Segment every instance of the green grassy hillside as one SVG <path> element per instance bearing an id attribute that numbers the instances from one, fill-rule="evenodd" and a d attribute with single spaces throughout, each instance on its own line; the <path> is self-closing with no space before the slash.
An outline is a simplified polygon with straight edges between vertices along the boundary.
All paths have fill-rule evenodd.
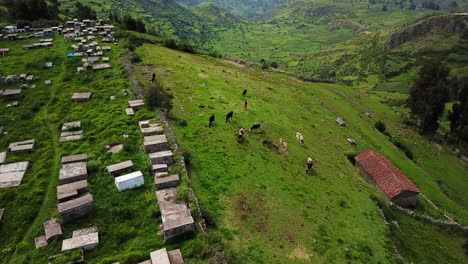
<path id="1" fill-rule="evenodd" d="M 253 1 L 249 0 L 177 0 L 178 2 L 189 5 L 196 5 L 209 2 L 214 4 L 224 9 L 235 16 L 249 18 L 261 16 L 266 14 L 267 12 L 281 3 L 285 0 L 257 0 Z"/>
<path id="2" fill-rule="evenodd" d="M 139 64 L 140 80 L 145 86 L 150 72 L 155 71 L 163 84 L 175 96 L 172 117 L 177 139 L 190 158 L 190 168 L 195 190 L 209 223 L 221 231 L 226 242 L 236 255 L 242 256 L 244 263 L 395 263 L 394 245 L 406 260 L 418 263 L 466 262 L 462 248 L 463 236 L 426 225 L 392 211 L 389 219 L 398 221 L 401 230 L 389 233 L 378 213 L 377 208 L 370 198 L 379 196 L 372 186 L 365 183 L 345 156 L 371 148 L 383 153 L 412 180 L 434 204 L 465 223 L 468 218 L 465 174 L 468 169 L 451 153 L 444 151 L 438 156 L 432 144 L 401 124 L 399 115 L 388 106 L 379 102 L 374 93 L 366 93 L 356 99 L 354 89 L 337 85 L 301 83 L 284 74 L 261 72 L 251 69 L 244 69 L 226 62 L 207 57 L 191 55 L 155 46 L 146 45 L 136 50 L 143 63 Z M 383 135 L 374 128 L 375 120 L 384 120 L 391 133 L 398 136 L 414 154 L 414 161 L 410 160 Z M 241 127 L 248 129 L 254 122 L 259 122 L 263 125 L 259 132 L 247 132 L 245 141 L 238 144 L 236 134 Z M 441 214 L 421 197 L 416 211 L 440 218 Z M 311 175 L 305 174 L 305 159 L 310 156 L 317 162 Z M 242 89 L 248 89 L 249 111 L 243 110 Z M 306 144 L 303 148 L 297 143 L 294 135 L 298 130 L 304 135 Z M 234 121 L 226 124 L 223 117 L 230 111 L 234 111 Z M 350 125 L 344 128 L 334 122 L 339 115 Z M 217 115 L 214 128 L 207 127 L 210 114 Z M 290 144 L 287 152 L 278 145 L 280 137 Z M 359 143 L 354 147 L 345 140 L 350 136 Z M 371 111 L 374 117 L 368 118 L 363 114 Z"/>

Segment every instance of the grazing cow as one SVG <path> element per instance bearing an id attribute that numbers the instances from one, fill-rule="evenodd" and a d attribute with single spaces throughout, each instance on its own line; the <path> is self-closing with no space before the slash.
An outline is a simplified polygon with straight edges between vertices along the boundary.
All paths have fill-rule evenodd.
<path id="1" fill-rule="evenodd" d="M 314 163 L 314 161 L 309 157 L 308 157 L 306 162 L 307 164 L 306 174 L 307 172 L 308 174 L 310 170 L 311 170 Z"/>
<path id="2" fill-rule="evenodd" d="M 283 148 L 286 152 L 288 148 L 288 146 L 287 142 L 285 142 L 281 137 L 279 140 L 280 144 Z"/>
<path id="3" fill-rule="evenodd" d="M 246 90 L 245 88 L 242 94 L 242 96 L 246 96 L 247 92 L 247 88 Z"/>
<path id="4" fill-rule="evenodd" d="M 199 105 L 200 110 L 201 109 L 205 109 L 205 106 L 203 105 Z"/>
<path id="5" fill-rule="evenodd" d="M 242 128 L 241 128 L 238 133 L 238 141 L 239 143 L 242 139 L 243 140 L 245 134 L 245 130 Z"/>
<path id="6" fill-rule="evenodd" d="M 301 145 L 303 146 L 304 144 L 304 139 L 301 133 L 297 132 L 296 134 L 296 138 Z"/>
<path id="7" fill-rule="evenodd" d="M 225 119 L 226 123 L 227 123 L 227 122 L 232 120 L 233 116 L 233 111 L 232 111 L 228 113 L 226 117 L 226 121 Z"/>
<path id="8" fill-rule="evenodd" d="M 215 116 L 216 115 L 212 114 L 209 119 L 209 126 L 211 129 L 212 125 L 212 124 L 215 120 Z"/>
<path id="9" fill-rule="evenodd" d="M 155 73 L 152 74 L 151 83 L 153 83 L 155 81 L 156 75 Z"/>
<path id="10" fill-rule="evenodd" d="M 261 125 L 258 123 L 256 123 L 253 125 L 252 126 L 249 130 L 250 133 L 251 131 L 260 129 Z"/>

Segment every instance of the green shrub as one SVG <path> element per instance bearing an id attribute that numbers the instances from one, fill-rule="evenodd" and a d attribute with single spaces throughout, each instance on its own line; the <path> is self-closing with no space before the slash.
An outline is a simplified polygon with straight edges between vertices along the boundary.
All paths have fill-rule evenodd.
<path id="1" fill-rule="evenodd" d="M 173 96 L 164 90 L 164 89 L 161 83 L 156 79 L 156 80 L 147 87 L 145 91 L 145 97 L 146 103 L 151 109 L 158 108 L 158 107 L 163 108 L 169 111 L 172 109 L 172 100 Z"/>
<path id="2" fill-rule="evenodd" d="M 375 128 L 381 132 L 382 133 L 384 133 L 386 130 L 386 126 L 384 122 L 380 120 L 378 120 L 375 124 Z"/>
<path id="3" fill-rule="evenodd" d="M 414 159 L 413 153 L 412 152 L 406 144 L 399 139 L 395 138 L 396 139 L 391 139 L 391 142 L 398 148 L 403 151 L 408 158 L 412 160 Z"/>

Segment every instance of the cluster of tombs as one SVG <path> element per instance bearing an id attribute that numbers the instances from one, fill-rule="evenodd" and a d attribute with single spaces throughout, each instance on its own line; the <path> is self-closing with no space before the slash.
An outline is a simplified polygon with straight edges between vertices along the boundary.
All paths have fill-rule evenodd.
<path id="1" fill-rule="evenodd" d="M 36 80 L 33 74 L 23 73 L 19 75 L 14 75 L 0 76 L 0 87 L 5 86 L 18 85 L 17 88 L 0 89 L 0 94 L 5 101 L 11 101 L 6 107 L 11 107 L 18 106 L 20 101 L 23 97 L 23 91 L 32 88 L 32 89 L 36 88 L 36 84 L 31 84 Z"/>
<path id="2" fill-rule="evenodd" d="M 29 166 L 29 161 L 25 161 L 5 164 L 7 156 L 7 151 L 3 152 L 0 152 L 0 188 L 7 188 L 16 187 L 20 185 L 23 178 Z M 34 149 L 35 141 L 36 140 L 32 139 L 16 142 L 10 143 L 8 147 L 8 152 L 13 153 L 32 152 Z"/>
<path id="3" fill-rule="evenodd" d="M 179 236 L 183 234 L 195 231 L 194 220 L 186 203 L 176 201 L 177 190 L 176 189 L 180 182 L 180 176 L 177 174 L 170 174 L 168 166 L 171 166 L 174 162 L 172 151 L 169 149 L 169 145 L 165 134 L 162 134 L 164 130 L 162 126 L 156 123 L 152 120 L 146 120 L 138 122 L 141 133 L 144 135 L 143 145 L 144 151 L 148 153 L 151 165 L 151 169 L 154 174 L 154 183 L 157 189 L 156 194 L 157 201 L 160 209 L 162 220 L 162 224 L 161 228 L 165 240 Z"/>

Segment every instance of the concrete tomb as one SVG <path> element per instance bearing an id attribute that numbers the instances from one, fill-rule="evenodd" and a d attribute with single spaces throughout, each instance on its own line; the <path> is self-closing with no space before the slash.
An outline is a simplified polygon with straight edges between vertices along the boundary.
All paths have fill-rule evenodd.
<path id="1" fill-rule="evenodd" d="M 6 56 L 10 50 L 9 48 L 0 48 L 0 56 Z"/>
<path id="2" fill-rule="evenodd" d="M 5 163 L 7 152 L 1 152 L 0 155 L 0 164 L 1 164 Z"/>
<path id="3" fill-rule="evenodd" d="M 111 65 L 107 63 L 103 63 L 101 64 L 97 64 L 92 66 L 92 68 L 94 71 L 99 70 L 103 70 L 111 68 Z"/>
<path id="4" fill-rule="evenodd" d="M 340 117 L 339 116 L 336 120 L 337 124 L 341 126 L 346 126 L 347 125 L 345 121 Z"/>
<path id="5" fill-rule="evenodd" d="M 45 85 L 50 85 L 52 83 L 51 80 L 47 80 L 45 81 L 44 82 Z"/>
<path id="6" fill-rule="evenodd" d="M 166 172 L 168 171 L 168 167 L 167 164 L 156 164 L 152 165 L 152 172 L 155 173 Z"/>
<path id="7" fill-rule="evenodd" d="M 117 144 L 119 145 L 115 145 L 111 147 L 110 146 L 107 152 L 110 153 L 114 154 L 118 153 L 123 150 L 123 144 Z"/>
<path id="8" fill-rule="evenodd" d="M 35 243 L 36 249 L 44 247 L 48 245 L 48 243 L 46 239 L 46 236 L 44 235 L 40 236 L 39 236 L 35 238 Z"/>
<path id="9" fill-rule="evenodd" d="M 52 219 L 43 223 L 45 233 L 45 237 L 48 243 L 49 241 L 61 239 L 62 235 L 63 235 L 62 231 L 61 226 L 58 221 L 58 219 Z"/>
<path id="10" fill-rule="evenodd" d="M 144 183 L 144 179 L 143 175 L 140 170 L 132 173 L 121 176 L 115 178 L 115 183 L 119 191 L 122 191 L 139 187 L 143 185 Z"/>
<path id="11" fill-rule="evenodd" d="M 169 251 L 168 252 L 169 259 L 171 264 L 184 264 L 184 262 L 180 249 L 177 249 Z"/>
<path id="12" fill-rule="evenodd" d="M 83 162 L 87 161 L 88 156 L 86 155 L 88 154 L 76 154 L 78 155 L 74 155 L 66 156 L 62 157 L 61 162 L 63 164 L 78 162 Z"/>
<path id="13" fill-rule="evenodd" d="M 131 160 L 129 160 L 115 164 L 107 166 L 107 171 L 112 174 L 115 175 L 119 175 L 123 172 L 132 168 L 133 168 L 133 164 Z"/>
<path id="14" fill-rule="evenodd" d="M 22 89 L 7 89 L 2 92 L 3 99 L 8 100 L 14 100 L 21 99 L 22 95 Z"/>
<path id="15" fill-rule="evenodd" d="M 33 150 L 35 141 L 34 139 L 29 139 L 31 140 L 27 140 L 13 143 L 9 144 L 9 148 L 8 146 L 10 152 L 28 152 Z"/>
<path id="16" fill-rule="evenodd" d="M 24 176 L 29 165 L 29 161 L 25 161 L 23 162 L 19 162 L 7 164 L 0 165 L 0 188 L 16 187 L 20 185 L 23 177 Z"/>
<path id="17" fill-rule="evenodd" d="M 164 164 L 171 165 L 173 162 L 173 155 L 171 151 L 170 150 L 166 150 L 164 151 L 156 152 L 148 154 L 151 161 L 151 164 Z"/>
<path id="18" fill-rule="evenodd" d="M 163 264 L 171 264 L 166 248 L 164 248 L 152 252 L 150 253 L 151 261 L 152 263 Z"/>
<path id="19" fill-rule="evenodd" d="M 90 234 L 92 233 L 96 233 L 98 232 L 98 228 L 95 226 L 87 228 L 86 228 L 73 231 L 72 236 L 73 237 L 77 237 Z"/>
<path id="20" fill-rule="evenodd" d="M 154 179 L 155 183 L 157 189 L 161 189 L 173 187 L 177 187 L 178 186 L 180 182 L 180 178 L 178 174 L 174 174 L 172 175 L 159 177 L 155 177 Z"/>
<path id="21" fill-rule="evenodd" d="M 142 100 L 130 100 L 132 101 L 128 101 L 128 104 L 130 108 L 135 109 L 135 108 L 137 109 L 142 106 L 144 106 L 144 101 Z"/>
<path id="22" fill-rule="evenodd" d="M 52 68 L 54 66 L 52 62 L 48 62 L 45 64 L 46 68 Z"/>
<path id="23" fill-rule="evenodd" d="M 83 180 L 87 180 L 88 176 L 87 169 L 87 163 L 85 162 L 75 162 L 77 163 L 73 163 L 63 164 L 61 169 L 60 170 L 60 174 L 59 178 L 60 184 L 65 184 L 79 181 Z"/>
<path id="24" fill-rule="evenodd" d="M 62 217 L 64 223 L 68 223 L 73 221 L 73 220 L 81 218 L 86 216 L 90 214 L 94 211 L 94 203 L 93 198 L 91 194 L 88 193 L 84 195 L 73 200 L 68 201 L 58 204 L 58 210 Z"/>
<path id="25" fill-rule="evenodd" d="M 126 108 L 125 111 L 128 116 L 134 116 L 135 114 L 134 110 L 131 108 Z"/>
<path id="26" fill-rule="evenodd" d="M 145 121 L 140 121 L 139 124 L 140 130 L 143 135 L 145 135 L 158 134 L 163 132 L 163 127 L 157 124 L 153 123 L 152 124 L 150 120 L 143 120 Z"/>
<path id="27" fill-rule="evenodd" d="M 77 102 L 84 102 L 89 101 L 92 95 L 92 93 L 90 92 L 86 92 L 82 93 L 74 93 L 72 97 L 72 101 Z"/>
<path id="28" fill-rule="evenodd" d="M 88 234 L 79 236 L 68 239 L 63 240 L 62 247 L 62 251 L 64 251 L 76 249 L 81 248 L 85 250 L 90 250 L 96 248 L 99 243 L 99 239 L 98 232 Z"/>
<path id="29" fill-rule="evenodd" d="M 144 137 L 144 148 L 145 152 L 150 153 L 166 150 L 168 149 L 169 145 L 166 137 L 163 133 L 162 135 L 158 135 L 148 136 Z"/>
<path id="30" fill-rule="evenodd" d="M 83 180 L 75 182 L 57 186 L 57 198 L 60 203 L 75 199 L 82 195 L 86 194 L 88 190 L 88 184 L 87 180 Z"/>

